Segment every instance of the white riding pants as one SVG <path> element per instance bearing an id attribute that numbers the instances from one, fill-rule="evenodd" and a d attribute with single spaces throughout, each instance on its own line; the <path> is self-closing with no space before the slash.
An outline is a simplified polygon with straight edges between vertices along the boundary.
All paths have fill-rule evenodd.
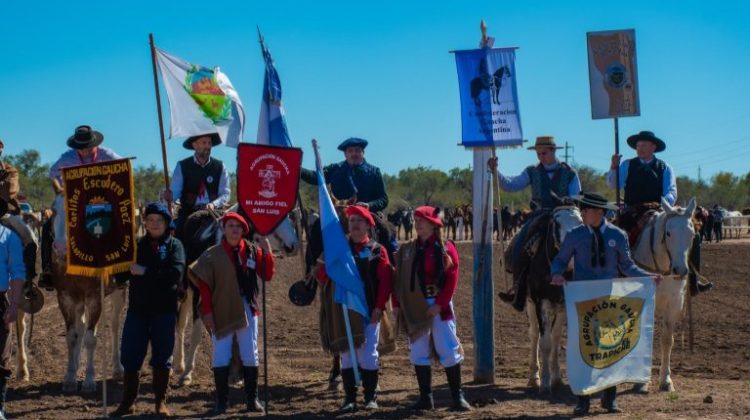
<path id="1" fill-rule="evenodd" d="M 368 323 L 364 330 L 365 339 L 364 343 L 355 349 L 356 356 L 359 368 L 369 370 L 375 370 L 379 369 L 379 355 L 377 349 L 379 338 L 380 322 L 375 323 Z M 346 369 L 352 368 L 352 361 L 350 351 L 341 352 L 341 368 Z"/>
<path id="2" fill-rule="evenodd" d="M 431 352 L 430 337 L 431 335 L 442 367 L 449 368 L 463 361 L 464 357 L 461 353 L 461 348 L 459 340 L 456 334 L 456 325 L 454 319 L 448 320 L 442 320 L 440 314 L 433 316 L 430 331 L 413 341 L 409 339 L 410 353 L 410 359 L 412 364 L 420 366 L 431 366 L 431 361 L 430 354 Z M 435 298 L 426 298 L 428 306 L 432 306 L 435 302 Z"/>
<path id="3" fill-rule="evenodd" d="M 256 367 L 259 365 L 258 346 L 258 323 L 257 318 L 253 313 L 252 309 L 244 298 L 242 300 L 248 322 L 248 326 L 238 330 L 218 340 L 215 335 L 212 335 L 213 349 L 213 367 L 225 367 L 230 365 L 232 353 L 232 345 L 233 337 L 237 337 L 240 358 L 244 367 Z"/>

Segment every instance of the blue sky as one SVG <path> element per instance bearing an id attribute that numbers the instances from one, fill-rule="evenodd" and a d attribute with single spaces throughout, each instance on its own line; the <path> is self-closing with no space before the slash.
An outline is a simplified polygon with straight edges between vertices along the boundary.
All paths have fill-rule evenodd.
<path id="1" fill-rule="evenodd" d="M 382 1 L 378 2 L 227 1 L 223 2 L 72 1 L 62 2 L 5 0 L 0 15 L 0 55 L 5 79 L 0 97 L 0 135 L 9 154 L 36 147 L 45 162 L 54 161 L 65 149 L 65 140 L 78 124 L 90 124 L 105 134 L 105 144 L 125 156 L 137 156 L 136 165 L 162 164 L 147 33 L 154 32 L 157 45 L 180 58 L 208 66 L 219 65 L 232 81 L 243 101 L 247 117 L 245 141 L 254 141 L 264 69 L 254 25 L 260 25 L 281 76 L 288 125 L 293 142 L 305 150 L 305 167 L 313 167 L 311 137 L 320 140 L 324 163 L 342 159 L 335 146 L 350 135 L 369 139 L 367 158 L 388 173 L 420 164 L 445 170 L 471 165 L 471 153 L 457 146 L 460 135 L 459 100 L 454 57 L 447 51 L 477 47 L 480 19 L 485 19 L 497 46 L 517 46 L 518 91 L 525 138 L 548 134 L 574 146 L 574 161 L 603 170 L 608 167 L 614 144 L 612 120 L 590 120 L 586 31 L 634 28 L 636 32 L 642 116 L 620 119 L 621 149 L 627 158 L 633 155 L 625 143 L 626 136 L 647 128 L 667 141 L 667 151 L 661 155 L 678 173 L 696 178 L 699 164 L 705 179 L 720 170 L 743 174 L 749 171 L 750 111 L 750 35 L 746 29 L 750 3 L 739 1 L 635 1 L 619 3 L 571 1 L 549 2 Z M 532 152 L 519 149 L 500 151 L 501 170 L 512 175 L 536 160 Z M 187 154 L 178 138 L 167 143 L 170 169 Z M 214 154 L 234 167 L 234 149 L 219 147 Z M 162 105 L 168 122 L 166 97 Z"/>

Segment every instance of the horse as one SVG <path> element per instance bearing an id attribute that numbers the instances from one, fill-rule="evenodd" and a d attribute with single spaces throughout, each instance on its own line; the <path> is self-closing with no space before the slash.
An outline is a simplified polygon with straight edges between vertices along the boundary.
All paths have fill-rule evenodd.
<path id="1" fill-rule="evenodd" d="M 530 356 L 528 385 L 537 389 L 543 394 L 562 384 L 559 361 L 559 350 L 561 346 L 562 329 L 566 322 L 565 307 L 562 288 L 551 284 L 550 279 L 551 263 L 567 233 L 583 223 L 579 209 L 575 206 L 560 202 L 549 215 L 542 215 L 534 222 L 534 226 L 529 232 L 529 240 L 536 244 L 536 250 L 528 261 L 526 314 L 529 322 Z"/>
<path id="2" fill-rule="evenodd" d="M 663 212 L 655 214 L 644 227 L 633 249 L 633 258 L 638 265 L 647 270 L 659 274 L 676 276 L 677 279 L 666 278 L 657 285 L 655 314 L 660 318 L 661 337 L 660 344 L 661 357 L 660 374 L 660 390 L 674 392 L 674 386 L 671 376 L 671 354 L 674 342 L 673 335 L 682 314 L 689 270 L 688 253 L 691 248 L 695 232 L 692 217 L 697 202 L 693 196 L 685 208 L 671 205 L 662 199 Z M 637 384 L 634 388 L 639 392 L 647 392 L 649 384 Z"/>
<path id="3" fill-rule="evenodd" d="M 186 290 L 185 299 L 179 304 L 177 321 L 174 360 L 175 371 L 180 375 L 178 379 L 178 386 L 188 385 L 192 383 L 192 375 L 195 365 L 195 358 L 203 332 L 203 325 L 199 309 L 199 293 L 190 285 Z M 219 221 L 219 214 L 210 210 L 200 210 L 187 217 L 184 226 L 184 244 L 186 255 L 186 261 L 188 265 L 194 261 L 207 249 L 220 241 L 223 235 Z M 290 218 L 286 218 L 268 238 L 275 253 L 283 252 L 287 256 L 294 255 L 299 250 L 300 244 L 299 237 Z M 184 349 L 186 328 L 190 318 L 193 322 L 190 334 L 190 343 L 186 354 Z M 230 207 L 227 211 L 238 211 L 238 204 Z"/>
<path id="4" fill-rule="evenodd" d="M 511 75 L 510 71 L 507 65 L 500 67 L 490 77 L 486 64 L 486 60 L 482 59 L 479 68 L 479 76 L 471 80 L 470 87 L 471 98 L 473 99 L 475 106 L 480 107 L 481 105 L 480 95 L 483 90 L 489 90 L 491 99 L 493 104 L 500 104 L 499 94 L 502 86 L 503 77 L 510 77 Z"/>
<path id="5" fill-rule="evenodd" d="M 57 298 L 66 328 L 66 340 L 68 352 L 68 362 L 63 384 L 63 392 L 75 392 L 78 388 L 78 372 L 81 354 L 81 343 L 85 346 L 87 354 L 87 362 L 84 380 L 81 387 L 82 393 L 96 392 L 95 358 L 97 325 L 102 313 L 102 303 L 100 297 L 102 283 L 99 278 L 66 274 L 66 239 L 64 199 L 62 195 L 57 195 L 53 203 L 54 214 L 52 224 L 55 237 L 53 245 L 53 257 L 51 262 L 52 276 L 52 283 L 57 293 Z M 120 317 L 125 304 L 125 288 L 118 287 L 111 280 L 105 290 L 105 294 L 110 297 L 112 308 L 110 315 L 110 330 L 112 334 L 112 379 L 122 379 L 124 370 L 120 362 Z"/>
<path id="6" fill-rule="evenodd" d="M 413 234 L 414 220 L 414 213 L 412 208 L 410 208 L 401 210 L 401 221 L 404 228 L 404 234 L 405 238 L 404 239 L 408 241 L 412 238 Z"/>
<path id="7" fill-rule="evenodd" d="M 395 227 L 396 231 L 396 237 L 400 239 L 400 231 L 403 221 L 403 215 L 401 210 L 397 210 L 391 213 L 386 216 L 388 221 Z"/>
<path id="8" fill-rule="evenodd" d="M 466 240 L 473 240 L 473 210 L 471 205 L 467 205 L 463 207 L 464 223 L 464 231 Z"/>
<path id="9" fill-rule="evenodd" d="M 446 239 L 452 239 L 454 242 L 456 239 L 456 234 L 457 226 L 455 214 L 457 210 L 450 208 L 445 208 L 443 217 L 445 229 L 445 233 Z"/>

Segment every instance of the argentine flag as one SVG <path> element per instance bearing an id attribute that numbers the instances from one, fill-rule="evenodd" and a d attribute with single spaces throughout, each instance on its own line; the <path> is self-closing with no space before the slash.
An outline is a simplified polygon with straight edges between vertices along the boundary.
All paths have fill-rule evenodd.
<path id="1" fill-rule="evenodd" d="M 189 63 L 158 48 L 155 48 L 156 57 L 169 101 L 170 115 L 170 137 L 190 137 L 196 135 L 211 133 L 218 133 L 221 139 L 227 146 L 236 147 L 243 137 L 245 115 L 243 106 L 238 94 L 225 74 L 217 67 L 211 68 Z"/>
<path id="2" fill-rule="evenodd" d="M 265 64 L 265 72 L 262 101 L 260 108 L 260 113 L 258 126 L 257 139 L 257 144 L 266 144 L 285 147 L 292 147 L 292 143 L 286 125 L 284 111 L 282 103 L 282 90 L 280 80 L 269 51 L 265 45 L 263 38 L 258 30 L 259 39 Z"/>
<path id="3" fill-rule="evenodd" d="M 334 301 L 347 307 L 362 315 L 366 321 L 370 318 L 365 296 L 364 285 L 353 257 L 350 247 L 327 189 L 323 174 L 322 165 L 318 154 L 317 147 L 315 147 L 319 195 L 320 216 L 325 260 L 325 270 L 335 284 Z"/>

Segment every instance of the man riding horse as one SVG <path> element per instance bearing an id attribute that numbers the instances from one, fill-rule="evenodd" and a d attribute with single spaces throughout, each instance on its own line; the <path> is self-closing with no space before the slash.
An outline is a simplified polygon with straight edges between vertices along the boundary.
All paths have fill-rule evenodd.
<path id="1" fill-rule="evenodd" d="M 74 133 L 67 141 L 68 150 L 62 154 L 58 160 L 51 166 L 49 174 L 55 194 L 60 198 L 63 192 L 63 181 L 61 175 L 61 168 L 115 160 L 122 157 L 107 147 L 101 146 L 104 136 L 99 132 L 94 130 L 89 126 L 83 125 L 76 128 Z M 39 287 L 43 287 L 48 290 L 53 290 L 52 281 L 52 249 L 54 238 L 52 230 L 52 219 L 48 219 L 42 227 L 42 273 L 39 280 Z M 59 214 L 54 217 L 64 217 Z"/>
<path id="2" fill-rule="evenodd" d="M 618 225 L 628 233 L 632 246 L 640 231 L 641 218 L 650 210 L 658 209 L 662 198 L 671 205 L 675 204 L 677 197 L 677 188 L 675 175 L 670 165 L 662 160 L 655 157 L 655 153 L 661 152 L 666 149 L 666 143 L 649 131 L 642 131 L 627 138 L 627 145 L 636 150 L 637 158 L 627 159 L 621 163 L 621 155 L 613 154 L 610 170 L 607 176 L 607 183 L 612 188 L 616 188 L 616 180 L 615 171 L 619 170 L 619 187 L 624 189 L 624 201 L 625 207 L 619 216 Z M 691 290 L 693 294 L 709 290 L 713 287 L 712 283 L 699 283 L 696 275 L 691 277 Z M 693 259 L 699 258 L 700 243 L 698 235 L 691 251 Z M 699 268 L 699 260 L 695 267 Z"/>
<path id="3" fill-rule="evenodd" d="M 555 206 L 553 195 L 560 197 L 579 195 L 581 188 L 580 182 L 577 172 L 573 168 L 557 159 L 555 153 L 558 148 L 553 136 L 541 136 L 536 139 L 535 145 L 527 149 L 536 151 L 539 163 L 528 167 L 519 175 L 514 177 L 507 177 L 498 172 L 499 181 L 503 190 L 511 192 L 519 191 L 530 185 L 532 190 L 532 203 L 536 204 L 536 210 L 529 217 L 519 232 L 514 238 L 511 244 L 511 265 L 513 276 L 513 288 L 509 291 L 499 293 L 501 299 L 512 304 L 516 310 L 523 311 L 526 299 L 526 260 L 522 254 L 530 232 L 539 216 L 552 210 Z M 491 170 L 497 169 L 497 158 L 492 158 L 489 163 Z"/>
<path id="4" fill-rule="evenodd" d="M 165 191 L 164 198 L 168 201 L 179 201 L 180 207 L 175 223 L 176 236 L 183 240 L 183 227 L 186 219 L 197 210 L 206 209 L 212 210 L 224 207 L 229 200 L 230 196 L 229 174 L 223 162 L 210 156 L 212 147 L 222 143 L 218 133 L 208 133 L 190 137 L 184 141 L 183 148 L 194 151 L 194 155 L 178 162 L 172 176 L 169 190 Z"/>

